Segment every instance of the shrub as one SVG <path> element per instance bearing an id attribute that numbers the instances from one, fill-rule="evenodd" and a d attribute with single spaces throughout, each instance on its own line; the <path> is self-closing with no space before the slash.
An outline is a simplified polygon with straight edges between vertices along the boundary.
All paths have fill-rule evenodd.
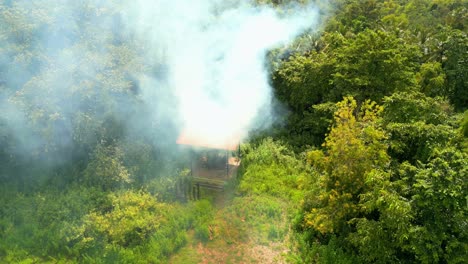
<path id="1" fill-rule="evenodd" d="M 110 145 L 99 144 L 96 148 L 92 159 L 89 163 L 84 172 L 84 177 L 87 184 L 91 186 L 98 186 L 106 191 L 115 189 L 127 183 L 131 183 L 131 176 L 129 172 L 122 162 L 123 154 L 120 148 Z"/>

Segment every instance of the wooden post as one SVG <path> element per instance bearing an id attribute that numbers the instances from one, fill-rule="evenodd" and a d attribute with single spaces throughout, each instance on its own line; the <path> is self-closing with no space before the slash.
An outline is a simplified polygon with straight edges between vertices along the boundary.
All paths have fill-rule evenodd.
<path id="1" fill-rule="evenodd" d="M 180 199 L 181 196 L 180 191 L 180 180 L 178 179 L 175 184 L 175 188 L 176 196 L 177 199 Z"/>
<path id="2" fill-rule="evenodd" d="M 229 174 L 229 154 L 228 156 L 229 150 L 226 150 L 226 178 L 228 178 Z"/>
<path id="3" fill-rule="evenodd" d="M 185 201 L 189 201 L 190 199 L 190 183 L 188 179 L 186 177 L 183 182 L 184 198 Z"/>

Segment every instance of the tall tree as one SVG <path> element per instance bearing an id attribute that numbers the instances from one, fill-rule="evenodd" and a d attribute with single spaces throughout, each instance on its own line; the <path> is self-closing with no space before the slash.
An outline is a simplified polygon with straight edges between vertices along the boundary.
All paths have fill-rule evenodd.
<path id="1" fill-rule="evenodd" d="M 399 196 L 390 180 L 389 166 L 390 158 L 386 152 L 387 148 L 385 131 L 379 126 L 380 114 L 384 109 L 373 102 L 367 101 L 358 110 L 356 101 L 352 97 L 348 97 L 338 104 L 338 109 L 335 113 L 335 122 L 323 145 L 325 150 L 317 150 L 309 152 L 308 157 L 310 162 L 315 169 L 321 187 L 319 191 L 306 199 L 304 224 L 322 235 L 328 236 L 333 235 L 337 237 L 341 244 L 350 250 L 354 249 L 361 260 L 368 262 L 387 262 L 396 260 L 401 246 L 405 239 L 411 218 L 409 203 Z"/>

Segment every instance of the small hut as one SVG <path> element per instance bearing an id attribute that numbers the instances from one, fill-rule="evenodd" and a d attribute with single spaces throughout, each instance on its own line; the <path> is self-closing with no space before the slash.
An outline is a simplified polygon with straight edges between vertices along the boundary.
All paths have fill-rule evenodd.
<path id="1" fill-rule="evenodd" d="M 191 162 L 190 160 L 191 175 L 196 178 L 211 180 L 225 181 L 236 175 L 240 164 L 240 137 L 233 137 L 226 140 L 218 141 L 210 141 L 202 140 L 192 134 L 186 132 L 181 134 L 177 141 L 177 144 L 187 146 L 191 149 Z"/>

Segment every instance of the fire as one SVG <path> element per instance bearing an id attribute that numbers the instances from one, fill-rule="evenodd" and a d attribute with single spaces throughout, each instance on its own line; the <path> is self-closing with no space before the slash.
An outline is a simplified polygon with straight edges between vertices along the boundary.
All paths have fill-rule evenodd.
<path id="1" fill-rule="evenodd" d="M 182 145 L 186 145 L 194 147 L 198 147 L 214 149 L 226 150 L 230 150 L 234 151 L 237 150 L 242 136 L 235 134 L 227 137 L 215 138 L 208 138 L 202 134 L 191 132 L 184 130 L 181 134 L 177 140 L 177 144 Z"/>

